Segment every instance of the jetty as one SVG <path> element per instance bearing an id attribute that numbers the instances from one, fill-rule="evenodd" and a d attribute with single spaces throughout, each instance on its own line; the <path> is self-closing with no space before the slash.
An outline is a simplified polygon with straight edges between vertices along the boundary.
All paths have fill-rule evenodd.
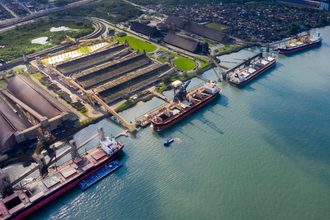
<path id="1" fill-rule="evenodd" d="M 262 57 L 263 55 L 263 53 L 259 53 L 249 58 L 244 60 L 243 62 L 239 63 L 233 67 L 231 68 L 230 68 L 224 72 L 225 77 L 226 79 L 229 73 L 230 75 L 230 73 L 235 71 L 235 70 L 240 68 L 244 66 L 248 66 L 251 62 Z"/>

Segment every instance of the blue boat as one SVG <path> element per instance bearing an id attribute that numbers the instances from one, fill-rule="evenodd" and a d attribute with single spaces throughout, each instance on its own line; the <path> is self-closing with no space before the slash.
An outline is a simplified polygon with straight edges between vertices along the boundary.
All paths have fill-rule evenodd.
<path id="1" fill-rule="evenodd" d="M 168 146 L 175 141 L 174 140 L 173 138 L 169 138 L 164 141 L 164 146 Z"/>
<path id="2" fill-rule="evenodd" d="M 94 174 L 88 177 L 81 182 L 79 184 L 80 189 L 84 191 L 108 175 L 123 165 L 122 161 L 116 160 L 106 165 L 97 172 Z"/>

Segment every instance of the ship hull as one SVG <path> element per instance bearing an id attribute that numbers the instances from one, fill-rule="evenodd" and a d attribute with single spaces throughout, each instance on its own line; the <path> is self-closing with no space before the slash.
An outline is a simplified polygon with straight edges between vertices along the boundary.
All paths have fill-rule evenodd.
<path id="1" fill-rule="evenodd" d="M 179 117 L 174 118 L 174 119 L 161 124 L 152 122 L 153 128 L 154 131 L 159 132 L 160 132 L 174 125 L 183 120 L 201 108 L 213 101 L 218 97 L 220 96 L 220 93 L 216 93 L 200 103 L 192 107 L 187 111 L 186 111 L 179 116 Z"/>
<path id="2" fill-rule="evenodd" d="M 71 190 L 75 187 L 82 181 L 86 178 L 95 173 L 99 170 L 104 166 L 109 163 L 115 158 L 116 158 L 121 151 L 122 151 L 123 147 L 120 150 L 106 160 L 95 167 L 89 170 L 82 174 L 76 179 L 74 179 L 61 187 L 53 192 L 52 192 L 44 197 L 42 197 L 29 206 L 19 212 L 14 214 L 9 218 L 12 219 L 19 220 L 24 219 L 38 210 L 44 206 L 48 204 L 62 195 L 67 192 Z"/>
<path id="3" fill-rule="evenodd" d="M 288 55 L 291 54 L 299 52 L 305 50 L 316 47 L 321 45 L 322 41 L 318 41 L 313 43 L 305 45 L 304 45 L 300 47 L 290 48 L 279 48 L 278 50 L 280 54 Z"/>
<path id="4" fill-rule="evenodd" d="M 262 74 L 275 67 L 276 65 L 276 61 L 272 61 L 274 62 L 268 64 L 268 65 L 261 69 L 257 71 L 252 76 L 246 80 L 240 83 L 236 83 L 229 80 L 228 81 L 230 84 L 236 87 L 242 87 L 244 86 Z"/>

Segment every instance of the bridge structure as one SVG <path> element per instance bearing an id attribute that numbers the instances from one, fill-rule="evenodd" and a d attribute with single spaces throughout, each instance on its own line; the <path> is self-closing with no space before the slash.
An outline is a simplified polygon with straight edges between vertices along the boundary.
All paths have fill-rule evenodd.
<path id="1" fill-rule="evenodd" d="M 78 88 L 86 95 L 91 99 L 95 101 L 101 105 L 107 112 L 111 114 L 121 122 L 123 126 L 127 128 L 129 132 L 133 132 L 136 131 L 136 127 L 135 123 L 131 122 L 129 122 L 123 117 L 119 114 L 111 107 L 104 101 L 102 99 L 92 92 L 89 92 L 87 91 L 70 77 L 65 78 L 75 87 Z"/>

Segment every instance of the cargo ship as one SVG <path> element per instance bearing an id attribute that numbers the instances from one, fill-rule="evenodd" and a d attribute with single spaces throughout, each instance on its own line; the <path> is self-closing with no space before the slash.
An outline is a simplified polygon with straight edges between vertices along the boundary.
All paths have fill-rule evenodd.
<path id="1" fill-rule="evenodd" d="M 159 132 L 164 130 L 174 125 L 180 121 L 187 117 L 220 96 L 221 90 L 216 82 L 209 82 L 199 86 L 187 92 L 186 89 L 190 82 L 188 81 L 179 87 L 181 88 L 175 93 L 174 100 L 167 104 L 154 111 L 153 115 L 150 115 L 152 126 L 155 131 Z"/>
<path id="2" fill-rule="evenodd" d="M 258 60 L 251 61 L 249 65 L 241 69 L 238 69 L 228 77 L 228 82 L 232 85 L 237 87 L 241 87 L 245 85 L 263 73 L 264 73 L 272 68 L 276 66 L 276 58 L 273 56 L 269 56 L 267 57 L 263 57 L 256 59 Z"/>
<path id="3" fill-rule="evenodd" d="M 1 171 L 0 176 L 0 183 L 2 198 L 0 201 L 0 219 L 23 219 L 44 206 L 55 199 L 60 197 L 76 186 L 86 178 L 98 172 L 103 167 L 113 161 L 118 154 L 123 149 L 124 145 L 113 138 L 105 137 L 104 134 L 103 129 L 98 129 L 99 133 L 100 141 L 99 145 L 89 150 L 82 154 L 78 154 L 78 150 L 75 146 L 71 148 L 71 160 L 59 166 L 53 166 L 49 168 L 45 174 L 27 182 L 28 183 L 21 183 L 13 187 L 10 182 L 9 176 L 5 172 Z"/>
<path id="4" fill-rule="evenodd" d="M 295 53 L 301 51 L 319 46 L 322 44 L 322 39 L 320 35 L 320 33 L 317 33 L 313 35 L 308 35 L 298 37 L 289 41 L 285 46 L 277 48 L 280 54 L 284 54 L 286 55 Z"/>

